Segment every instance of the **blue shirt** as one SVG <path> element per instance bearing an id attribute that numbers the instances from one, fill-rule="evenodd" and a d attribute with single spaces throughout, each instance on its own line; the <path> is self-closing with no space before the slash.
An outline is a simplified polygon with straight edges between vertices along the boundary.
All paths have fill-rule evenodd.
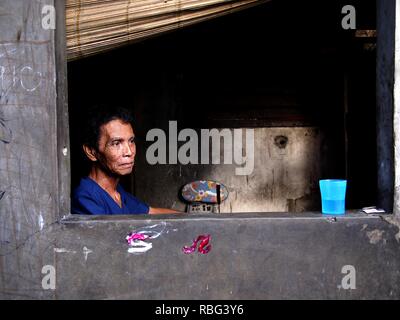
<path id="1" fill-rule="evenodd" d="M 117 185 L 117 190 L 121 196 L 122 208 L 117 204 L 110 195 L 93 180 L 89 176 L 81 179 L 79 186 L 74 191 L 72 199 L 72 214 L 92 214 L 96 215 L 123 214 L 147 214 L 149 211 L 149 206 L 124 190 L 120 184 Z"/>

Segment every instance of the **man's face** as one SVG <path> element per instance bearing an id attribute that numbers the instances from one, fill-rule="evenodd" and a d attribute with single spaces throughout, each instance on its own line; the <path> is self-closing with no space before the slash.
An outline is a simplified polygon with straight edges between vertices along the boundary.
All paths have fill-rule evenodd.
<path id="1" fill-rule="evenodd" d="M 131 125 L 120 120 L 113 120 L 100 127 L 100 137 L 98 145 L 98 150 L 96 153 L 96 158 L 108 172 L 120 176 L 126 175 L 132 172 L 136 150 L 136 146 L 134 140 L 134 133 Z"/>

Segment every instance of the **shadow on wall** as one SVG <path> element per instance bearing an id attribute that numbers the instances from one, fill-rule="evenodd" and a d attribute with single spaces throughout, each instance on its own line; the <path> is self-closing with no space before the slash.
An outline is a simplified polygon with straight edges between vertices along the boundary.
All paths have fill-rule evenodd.
<path id="1" fill-rule="evenodd" d="M 149 164 L 144 156 L 152 142 L 147 142 L 147 146 L 139 151 L 143 154 L 137 164 L 137 172 L 135 177 L 136 191 L 137 196 L 152 204 L 184 210 L 186 205 L 177 196 L 180 192 L 183 185 L 195 180 L 210 180 L 217 181 L 225 185 L 229 192 L 229 197 L 221 205 L 221 212 L 284 212 L 288 211 L 297 212 L 319 210 L 320 202 L 318 183 L 320 176 L 320 167 L 321 133 L 317 128 L 309 127 L 301 128 L 254 128 L 254 135 L 254 164 L 245 163 L 240 166 L 234 161 L 229 164 L 225 164 L 224 143 L 221 141 L 220 156 L 220 164 L 212 164 L 212 152 L 210 152 L 210 164 Z M 244 166 L 252 166 L 253 170 L 249 174 L 241 175 L 237 174 L 237 169 Z M 246 158 L 249 148 L 243 143 L 240 154 Z M 231 149 L 227 154 L 230 160 L 235 149 Z M 197 151 L 198 159 L 202 158 L 200 147 Z M 229 129 L 232 133 L 235 129 Z"/>

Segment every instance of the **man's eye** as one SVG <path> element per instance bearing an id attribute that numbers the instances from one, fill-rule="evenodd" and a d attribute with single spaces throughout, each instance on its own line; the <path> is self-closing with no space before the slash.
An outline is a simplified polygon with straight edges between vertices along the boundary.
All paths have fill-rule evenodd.
<path id="1" fill-rule="evenodd" d="M 113 142 L 112 143 L 113 146 L 117 146 L 121 143 L 119 141 L 115 141 Z"/>

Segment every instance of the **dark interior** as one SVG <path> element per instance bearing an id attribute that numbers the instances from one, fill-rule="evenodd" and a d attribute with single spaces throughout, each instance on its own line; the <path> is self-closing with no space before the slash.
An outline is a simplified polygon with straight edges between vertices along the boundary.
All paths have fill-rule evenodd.
<path id="1" fill-rule="evenodd" d="M 268 3 L 155 37 L 114 50 L 68 63 L 69 110 L 70 122 L 72 187 L 76 186 L 80 178 L 87 171 L 79 145 L 82 115 L 87 107 L 100 103 L 112 106 L 123 106 L 133 110 L 136 121 L 135 127 L 138 149 L 144 149 L 146 132 L 152 128 L 163 127 L 166 120 L 177 120 L 180 128 L 294 127 L 315 126 L 324 132 L 323 158 L 321 178 L 334 176 L 348 179 L 347 207 L 355 208 L 372 205 L 376 202 L 376 105 L 375 72 L 376 60 L 375 38 L 356 37 L 355 30 L 343 30 L 341 23 L 343 5 L 352 4 L 357 8 L 357 29 L 375 30 L 375 1 L 307 1 L 273 0 Z M 125 189 L 136 194 L 135 174 L 123 181 Z"/>

